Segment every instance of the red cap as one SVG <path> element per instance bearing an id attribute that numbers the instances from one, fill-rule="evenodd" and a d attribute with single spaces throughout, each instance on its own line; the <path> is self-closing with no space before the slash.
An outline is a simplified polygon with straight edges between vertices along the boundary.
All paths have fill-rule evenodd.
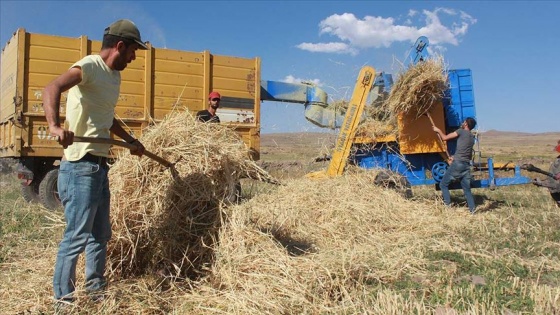
<path id="1" fill-rule="evenodd" d="M 216 98 L 220 98 L 221 100 L 221 95 L 217 92 L 211 92 L 208 97 L 210 99 Z"/>

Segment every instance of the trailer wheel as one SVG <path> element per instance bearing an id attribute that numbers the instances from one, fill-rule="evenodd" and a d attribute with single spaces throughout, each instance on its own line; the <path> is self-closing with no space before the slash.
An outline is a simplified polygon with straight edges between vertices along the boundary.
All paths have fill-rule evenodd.
<path id="1" fill-rule="evenodd" d="M 387 171 L 380 171 L 376 176 L 375 180 L 375 184 L 387 188 L 394 189 L 405 198 L 409 199 L 413 197 L 411 186 L 408 180 L 403 176 L 399 174 L 393 172 Z"/>
<path id="2" fill-rule="evenodd" d="M 41 181 L 39 185 L 39 198 L 41 202 L 47 209 L 52 210 L 56 210 L 61 208 L 61 204 L 58 193 L 57 186 L 58 169 L 54 169 L 49 171 Z"/>
<path id="3" fill-rule="evenodd" d="M 39 184 L 40 180 L 33 180 L 30 185 L 26 185 L 23 183 L 21 183 L 21 192 L 24 200 L 29 203 L 33 203 L 39 201 Z"/>

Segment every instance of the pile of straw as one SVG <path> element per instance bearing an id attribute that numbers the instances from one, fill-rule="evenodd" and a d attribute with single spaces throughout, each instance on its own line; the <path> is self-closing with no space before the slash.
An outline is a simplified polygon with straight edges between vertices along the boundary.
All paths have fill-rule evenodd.
<path id="1" fill-rule="evenodd" d="M 392 135 L 398 136 L 398 132 L 397 119 L 399 115 L 411 115 L 416 119 L 430 111 L 430 110 L 435 103 L 441 101 L 448 84 L 443 58 L 437 57 L 428 59 L 415 65 L 410 66 L 404 73 L 398 75 L 386 100 L 377 106 L 369 106 L 367 118 L 360 127 L 358 133 L 372 137 Z"/>
<path id="2" fill-rule="evenodd" d="M 448 228 L 422 204 L 406 200 L 393 190 L 384 189 L 374 184 L 375 173 L 363 171 L 331 179 L 318 180 L 298 179 L 287 182 L 273 193 L 259 195 L 247 202 L 232 209 L 229 219 L 220 232 L 217 256 L 211 276 L 189 295 L 192 304 L 204 305 L 205 313 L 250 314 L 281 314 L 287 312 L 301 314 L 363 314 L 376 309 L 383 310 L 389 303 L 368 295 L 368 284 L 376 283 L 381 284 L 396 281 L 403 273 L 422 274 L 424 264 L 422 252 L 431 239 Z"/>
<path id="3" fill-rule="evenodd" d="M 242 177 L 268 176 L 256 164 L 248 159 L 248 150 L 237 134 L 223 125 L 198 122 L 187 112 L 173 114 L 144 133 L 140 140 L 149 151 L 175 164 L 176 176 L 172 176 L 172 172 L 148 157 L 131 156 L 128 151 L 121 151 L 120 155 L 110 170 L 109 176 L 112 196 L 111 200 L 113 237 L 108 250 L 111 274 L 115 278 L 156 272 L 165 276 L 195 278 L 212 258 L 211 248 L 221 224 L 221 207 L 236 193 L 236 186 Z"/>
<path id="4" fill-rule="evenodd" d="M 435 102 L 441 101 L 447 88 L 447 78 L 442 57 L 438 58 L 432 58 L 411 66 L 401 75 L 399 75 L 392 88 L 385 105 L 391 113 L 414 113 L 418 118 L 428 112 Z"/>

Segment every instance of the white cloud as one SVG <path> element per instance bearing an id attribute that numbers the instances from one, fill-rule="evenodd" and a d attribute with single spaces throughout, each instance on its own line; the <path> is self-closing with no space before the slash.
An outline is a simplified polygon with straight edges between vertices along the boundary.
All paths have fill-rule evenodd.
<path id="1" fill-rule="evenodd" d="M 331 42 L 329 43 L 302 43 L 296 46 L 301 49 L 313 52 L 323 52 L 334 53 L 347 54 L 351 54 L 355 55 L 358 51 L 356 49 L 352 48 L 347 44 L 340 42 Z"/>
<path id="2" fill-rule="evenodd" d="M 301 49 L 313 52 L 342 53 L 357 54 L 360 49 L 388 47 L 395 42 L 409 42 L 414 43 L 419 36 L 427 36 L 431 44 L 442 46 L 446 44 L 458 45 L 461 39 L 468 31 L 469 27 L 478 21 L 465 12 L 447 8 L 437 8 L 432 11 L 424 10 L 420 12 L 413 10 L 409 10 L 405 19 L 399 24 L 394 17 L 366 16 L 361 20 L 351 13 L 335 14 L 326 18 L 319 23 L 320 35 L 328 35 L 336 37 L 341 41 L 324 43 L 302 43 L 296 46 Z M 451 21 L 448 26 L 442 23 L 440 17 L 444 17 Z"/>
<path id="3" fill-rule="evenodd" d="M 315 86 L 321 86 L 324 84 L 319 80 L 321 79 L 305 79 L 297 78 L 291 75 L 287 75 L 282 81 L 281 79 L 281 82 L 290 83 L 295 83 L 299 84 L 303 83 L 307 83 L 311 84 Z"/>

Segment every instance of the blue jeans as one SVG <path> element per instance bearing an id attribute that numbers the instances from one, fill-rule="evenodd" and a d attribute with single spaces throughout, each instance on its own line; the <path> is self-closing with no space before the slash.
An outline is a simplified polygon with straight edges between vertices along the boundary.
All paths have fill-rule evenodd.
<path id="1" fill-rule="evenodd" d="M 440 183 L 440 187 L 441 189 L 444 202 L 446 205 L 450 205 L 451 201 L 449 189 L 450 182 L 459 180 L 462 188 L 470 211 L 474 212 L 476 206 L 471 191 L 470 185 L 471 179 L 470 166 L 470 162 L 454 161 L 449 167 L 446 171 Z"/>
<path id="2" fill-rule="evenodd" d="M 79 255 L 85 250 L 85 269 L 86 291 L 93 292 L 104 289 L 108 285 L 104 276 L 107 252 L 107 243 L 111 236 L 111 228 L 109 215 L 110 203 L 110 197 L 107 165 L 99 165 L 93 162 L 83 161 L 74 162 L 62 161 L 60 165 L 58 180 L 58 193 L 65 210 L 66 228 L 58 250 L 53 279 L 54 299 L 73 301 L 73 293 L 75 289 L 77 260 Z"/>

